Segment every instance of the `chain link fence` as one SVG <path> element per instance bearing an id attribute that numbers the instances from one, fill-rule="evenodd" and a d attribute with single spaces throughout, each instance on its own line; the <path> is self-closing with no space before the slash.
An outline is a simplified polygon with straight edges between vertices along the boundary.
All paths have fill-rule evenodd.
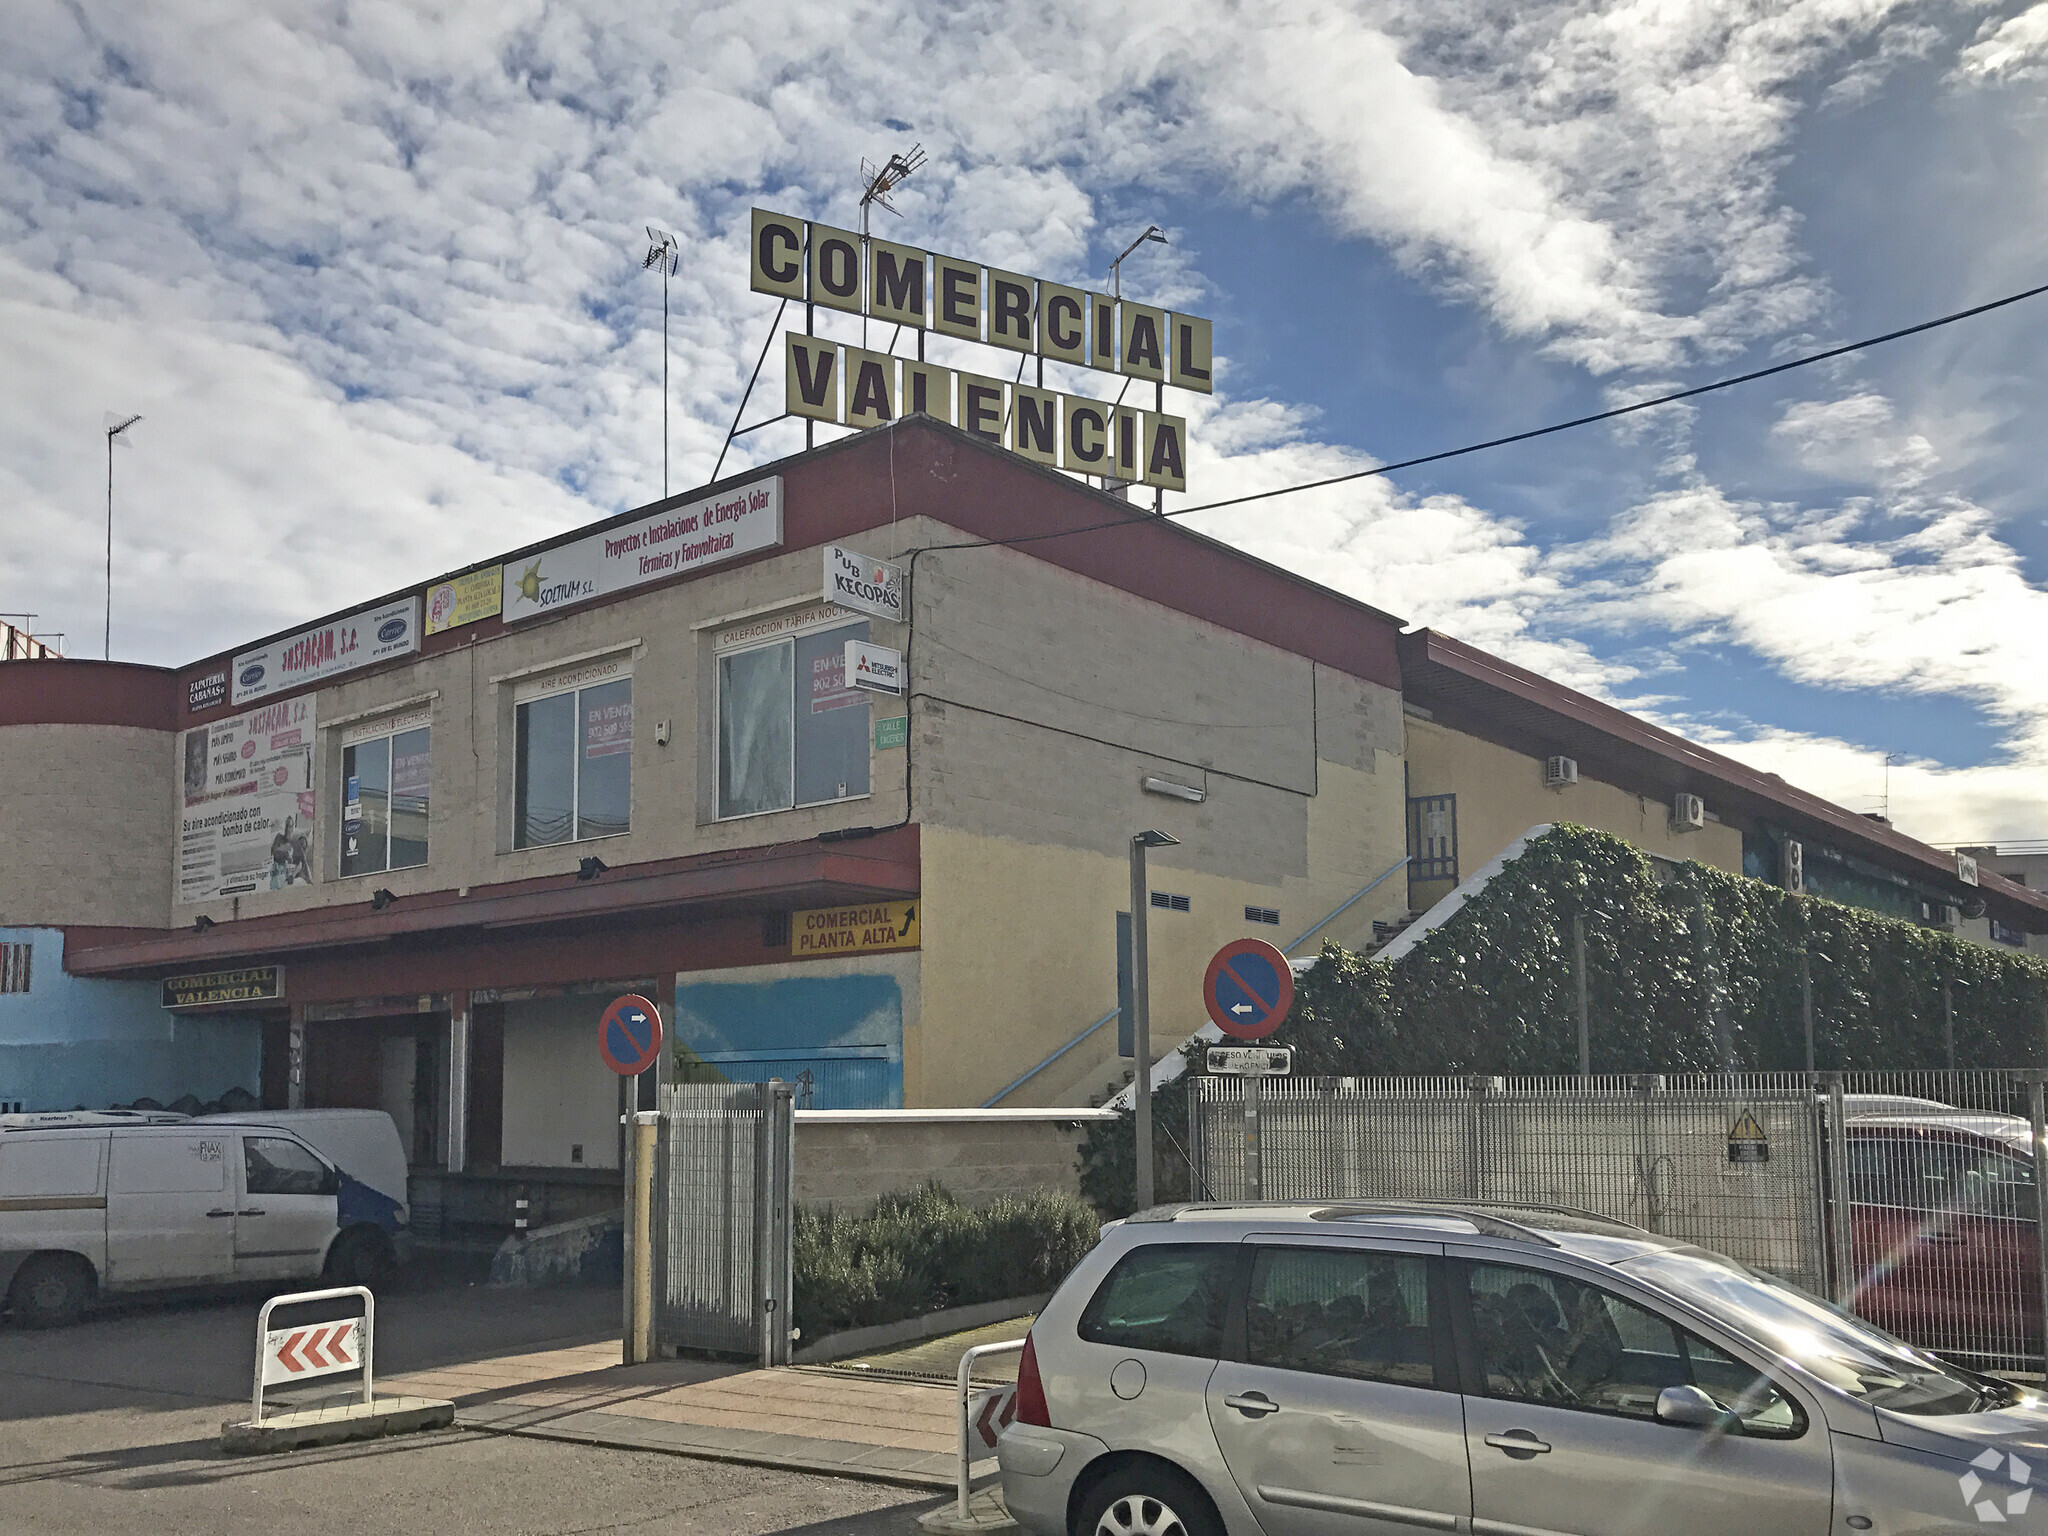
<path id="1" fill-rule="evenodd" d="M 1217 1200 L 1425 1199 L 1570 1207 L 1627 1222 L 1666 1237 L 1718 1251 L 1835 1300 L 1914 1343 L 1989 1369 L 2040 1369 L 2045 1259 L 2037 1192 L 2047 1181 L 2040 1072 L 1983 1072 L 1653 1075 L 1545 1078 L 1465 1077 L 1266 1079 L 1247 1096 L 1245 1078 L 1200 1076 L 1192 1084 L 1190 1157 L 1197 1196 Z"/>

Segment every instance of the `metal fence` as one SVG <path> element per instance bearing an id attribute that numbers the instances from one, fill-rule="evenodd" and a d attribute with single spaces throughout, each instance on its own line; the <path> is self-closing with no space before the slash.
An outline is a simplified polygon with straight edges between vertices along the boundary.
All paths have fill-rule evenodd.
<path id="1" fill-rule="evenodd" d="M 2042 1073 L 2032 1072 L 1737 1074 L 1562 1078 L 1407 1078 L 1267 1079 L 1246 1102 L 1245 1079 L 1200 1076 L 1193 1083 L 1190 1150 L 1196 1194 L 1207 1199 L 1447 1199 L 1576 1207 L 1721 1252 L 1846 1305 L 1917 1344 L 1992 1368 L 2040 1368 L 2045 1253 L 2036 1192 L 2048 1178 L 2042 1125 Z"/>
<path id="2" fill-rule="evenodd" d="M 654 1344 L 658 1353 L 687 1349 L 753 1356 L 765 1364 L 787 1364 L 790 1356 L 792 1269 L 791 1176 L 795 1143 L 791 1085 L 772 1080 L 763 1084 L 678 1084 L 661 1090 L 654 1196 Z"/>

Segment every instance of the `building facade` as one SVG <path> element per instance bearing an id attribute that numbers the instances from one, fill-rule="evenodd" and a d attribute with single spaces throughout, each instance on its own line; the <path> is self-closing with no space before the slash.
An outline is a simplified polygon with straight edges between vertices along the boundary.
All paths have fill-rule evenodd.
<path id="1" fill-rule="evenodd" d="M 1125 1080 L 1115 1038 L 1115 913 L 1128 906 L 1128 839 L 1152 828 L 1179 840 L 1151 856 L 1152 1028 L 1162 1050 L 1200 1025 L 1199 978 L 1217 946 L 1250 934 L 1305 953 L 1327 939 L 1365 948 L 1536 822 L 1574 819 L 1624 834 L 1652 853 L 1743 871 L 1779 828 L 1833 836 L 1850 855 L 2020 932 L 2048 930 L 2048 898 L 1993 876 L 1967 888 L 1944 856 L 1448 639 L 1436 636 L 928 420 L 914 417 L 176 669 L 43 660 L 0 671 L 0 922 L 34 936 L 34 981 L 21 1014 L 73 1022 L 10 1026 L 1 1001 L 0 1099 L 64 1108 L 11 1051 L 71 1040 L 102 1069 L 58 1096 L 100 1103 L 251 1092 L 265 1103 L 388 1109 L 439 1200 L 482 1216 L 513 1187 L 616 1189 L 622 1083 L 599 1058 L 596 1018 L 613 996 L 645 992 L 669 1021 L 662 1075 L 792 1082 L 815 1109 L 1085 1104 Z M 828 587 L 834 545 L 903 571 L 901 616 L 842 605 Z M 115 1020 L 148 1020 L 187 1075 L 113 1072 Z M 898 694 L 854 687 L 848 642 L 901 655 Z M 1549 759 L 1576 754 L 1573 783 L 1545 787 Z M 1673 823 L 1674 794 L 1705 802 L 1697 826 Z"/>

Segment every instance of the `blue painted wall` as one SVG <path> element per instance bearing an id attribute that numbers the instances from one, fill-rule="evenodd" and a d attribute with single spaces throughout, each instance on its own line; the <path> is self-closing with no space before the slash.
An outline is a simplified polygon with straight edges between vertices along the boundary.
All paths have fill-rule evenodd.
<path id="1" fill-rule="evenodd" d="M 758 1082 L 774 1077 L 795 1083 L 800 1109 L 901 1108 L 903 1003 L 897 978 L 883 974 L 797 976 L 762 982 L 690 982 L 686 975 L 678 978 L 673 1032 L 680 1080 Z"/>
<path id="2" fill-rule="evenodd" d="M 60 930 L 0 928 L 0 942 L 32 945 L 31 987 L 27 993 L 0 993 L 0 1104 L 32 1111 L 106 1107 L 148 1097 L 167 1105 L 187 1095 L 209 1103 L 234 1086 L 253 1094 L 260 1092 L 261 1031 L 254 1017 L 231 1015 L 178 1016 L 162 1009 L 157 984 L 71 977 L 62 967 L 64 936 Z"/>

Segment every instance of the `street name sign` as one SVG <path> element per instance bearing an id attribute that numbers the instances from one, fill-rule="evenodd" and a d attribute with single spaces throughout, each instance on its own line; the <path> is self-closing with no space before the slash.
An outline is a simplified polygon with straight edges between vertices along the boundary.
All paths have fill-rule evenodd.
<path id="1" fill-rule="evenodd" d="M 1247 1077 L 1282 1076 L 1292 1074 L 1292 1047 L 1257 1047 L 1241 1046 L 1236 1047 L 1208 1047 L 1206 1054 L 1206 1071 L 1212 1075 L 1231 1075 Z"/>

